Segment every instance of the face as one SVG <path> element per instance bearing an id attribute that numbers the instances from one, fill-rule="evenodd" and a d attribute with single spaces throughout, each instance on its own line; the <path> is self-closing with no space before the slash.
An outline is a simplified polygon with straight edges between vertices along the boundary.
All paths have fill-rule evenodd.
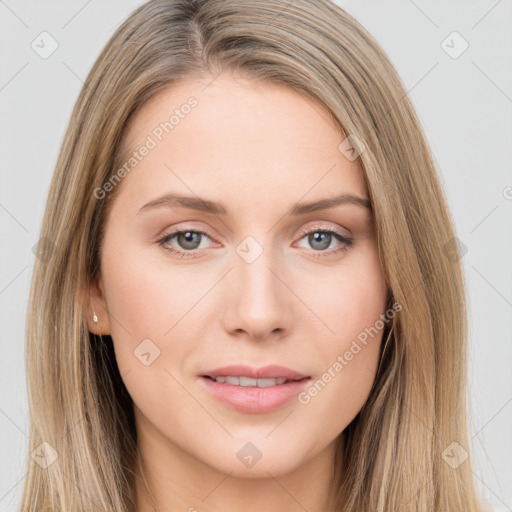
<path id="1" fill-rule="evenodd" d="M 133 399 L 140 442 L 155 448 L 154 456 L 192 461 L 195 465 L 249 478 L 290 473 L 323 453 L 332 452 L 336 439 L 367 401 L 377 367 L 382 331 L 368 336 L 386 310 L 386 290 L 370 208 L 358 202 L 324 202 L 343 195 L 369 199 L 358 161 L 348 158 L 338 147 L 345 137 L 332 123 L 324 109 L 311 99 L 278 85 L 260 84 L 231 76 L 221 76 L 205 88 L 208 80 L 187 80 L 164 91 L 145 104 L 131 123 L 126 140 L 127 162 L 118 193 L 107 221 L 99 278 L 90 289 L 90 303 L 98 316 L 98 324 L 89 323 L 91 331 L 111 335 L 120 372 Z M 245 367 L 221 370 L 229 365 Z"/>

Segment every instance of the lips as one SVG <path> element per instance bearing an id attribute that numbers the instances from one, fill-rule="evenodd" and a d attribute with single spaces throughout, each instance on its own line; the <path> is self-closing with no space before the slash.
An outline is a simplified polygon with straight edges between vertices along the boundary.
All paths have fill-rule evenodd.
<path id="1" fill-rule="evenodd" d="M 301 392 L 311 379 L 309 376 L 286 367 L 278 365 L 270 365 L 259 369 L 242 365 L 233 365 L 207 371 L 199 376 L 199 383 L 209 393 L 219 401 L 238 411 L 249 413 L 267 413 L 278 409 L 289 403 Z"/>
<path id="2" fill-rule="evenodd" d="M 260 368 L 256 368 L 244 365 L 231 365 L 206 371 L 200 376 L 214 379 L 217 377 L 247 377 L 253 379 L 267 379 L 271 378 L 280 379 L 285 379 L 288 381 L 297 381 L 309 377 L 309 376 L 289 368 L 278 365 L 271 365 Z"/>

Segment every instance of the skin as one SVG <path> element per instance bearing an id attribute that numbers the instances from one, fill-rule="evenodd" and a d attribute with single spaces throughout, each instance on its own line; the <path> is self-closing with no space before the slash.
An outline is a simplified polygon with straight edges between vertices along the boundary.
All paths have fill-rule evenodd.
<path id="1" fill-rule="evenodd" d="M 323 107 L 306 96 L 277 85 L 257 83 L 224 73 L 205 88 L 212 79 L 191 79 L 173 85 L 147 102 L 132 121 L 125 141 L 130 153 L 141 146 L 152 131 L 192 95 L 199 103 L 122 181 L 107 221 L 100 273 L 90 289 L 90 331 L 112 336 L 121 375 L 134 403 L 140 450 L 148 466 L 159 511 L 323 511 L 337 442 L 367 400 L 376 372 L 382 332 L 372 338 L 307 405 L 294 399 L 275 411 L 263 413 L 240 412 L 218 401 L 201 384 L 199 374 L 227 364 L 245 364 L 257 367 L 278 363 L 308 375 L 316 382 L 347 351 L 360 332 L 373 325 L 386 308 L 386 287 L 378 254 L 375 229 L 370 210 L 350 203 L 293 217 L 287 213 L 295 202 L 308 202 L 348 193 L 368 199 L 359 162 L 349 160 L 337 147 L 346 137 L 333 125 Z M 163 206 L 138 213 L 142 206 L 169 191 L 224 202 L 231 212 L 219 215 L 176 207 Z M 157 242 L 174 229 L 206 231 L 188 242 L 175 236 L 166 246 L 200 255 L 186 258 L 169 253 Z M 322 244 L 302 231 L 316 224 L 354 239 L 350 247 L 333 237 Z M 235 251 L 248 235 L 254 237 L 264 252 L 250 264 Z M 147 367 L 133 353 L 145 338 L 159 348 L 161 354 Z M 236 455 L 250 441 L 263 455 L 250 469 Z M 137 483 L 138 512 L 154 511 L 141 481 Z M 92 323 L 93 307 L 100 322 Z"/>

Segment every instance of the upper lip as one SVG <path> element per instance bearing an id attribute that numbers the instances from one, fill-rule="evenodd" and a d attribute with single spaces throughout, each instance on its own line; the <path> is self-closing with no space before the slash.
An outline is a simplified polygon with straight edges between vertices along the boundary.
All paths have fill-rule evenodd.
<path id="1" fill-rule="evenodd" d="M 260 368 L 256 368 L 244 365 L 231 365 L 203 372 L 202 376 L 214 378 L 221 376 L 245 376 L 251 378 L 261 379 L 266 378 L 285 378 L 288 380 L 300 380 L 309 376 L 283 366 L 277 365 L 270 365 Z"/>

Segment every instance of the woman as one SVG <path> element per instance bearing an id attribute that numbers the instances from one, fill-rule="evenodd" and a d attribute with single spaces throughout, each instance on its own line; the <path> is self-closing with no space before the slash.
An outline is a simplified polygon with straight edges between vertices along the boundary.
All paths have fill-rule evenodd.
<path id="1" fill-rule="evenodd" d="M 480 511 L 473 483 L 466 430 L 466 335 L 464 286 L 452 223 L 426 140 L 400 79 L 377 43 L 351 16 L 329 1 L 152 0 L 136 10 L 111 38 L 87 78 L 71 118 L 51 186 L 41 234 L 46 248 L 34 271 L 27 327 L 27 365 L 31 418 L 30 459 L 21 510 L 169 511 L 173 510 L 443 511 Z"/>

